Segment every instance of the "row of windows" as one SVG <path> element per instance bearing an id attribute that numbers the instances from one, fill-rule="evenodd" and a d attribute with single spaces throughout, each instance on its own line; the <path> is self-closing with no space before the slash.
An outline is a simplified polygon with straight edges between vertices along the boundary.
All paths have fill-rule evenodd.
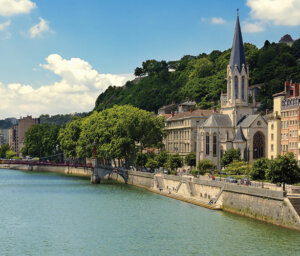
<path id="1" fill-rule="evenodd" d="M 190 145 L 189 143 L 185 143 L 179 142 L 181 143 L 175 142 L 177 143 L 168 143 L 168 148 L 166 149 L 170 152 L 190 152 Z M 193 150 L 196 151 L 196 149 Z"/>
<path id="2" fill-rule="evenodd" d="M 286 121 L 281 121 L 281 127 L 282 129 L 286 129 L 290 126 L 293 126 L 298 124 L 298 120 L 288 120 Z M 272 125 L 271 128 L 272 130 Z"/>
<path id="3" fill-rule="evenodd" d="M 167 125 L 168 127 L 183 126 L 190 126 L 191 124 L 191 120 L 180 120 L 176 121 L 168 122 Z"/>
<path id="4" fill-rule="evenodd" d="M 298 116 L 298 111 L 294 110 L 292 111 L 285 111 L 281 112 L 281 116 L 284 117 L 293 117 Z"/>
<path id="5" fill-rule="evenodd" d="M 173 131 L 169 132 L 169 135 L 168 136 L 170 140 L 179 139 L 190 139 L 190 131 L 188 130 L 184 131 Z"/>

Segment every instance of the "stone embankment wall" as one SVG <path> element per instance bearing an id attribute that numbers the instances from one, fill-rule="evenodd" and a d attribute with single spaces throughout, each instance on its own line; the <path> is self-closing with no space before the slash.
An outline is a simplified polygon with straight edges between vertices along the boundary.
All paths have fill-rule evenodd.
<path id="1" fill-rule="evenodd" d="M 154 192 L 180 200 L 212 209 L 218 209 L 264 221 L 289 228 L 300 230 L 300 217 L 287 197 L 285 197 L 283 191 L 279 191 L 239 185 L 227 183 L 215 180 L 205 180 L 188 176 L 178 176 L 147 173 L 143 172 L 129 171 L 128 176 L 128 184 L 145 188 Z M 19 165 L 0 165 L 0 168 L 5 168 L 30 171 L 50 172 L 90 178 L 93 173 L 90 169 L 67 167 L 39 166 Z M 120 182 L 124 182 L 124 178 L 114 173 L 111 178 Z"/>
<path id="2" fill-rule="evenodd" d="M 64 174 L 73 176 L 90 178 L 92 173 L 91 169 L 84 168 L 80 168 L 61 166 L 41 166 L 43 165 L 36 166 L 26 165 L 0 164 L 0 168 L 7 169 L 11 169 L 28 171 L 43 172 L 48 172 Z"/>

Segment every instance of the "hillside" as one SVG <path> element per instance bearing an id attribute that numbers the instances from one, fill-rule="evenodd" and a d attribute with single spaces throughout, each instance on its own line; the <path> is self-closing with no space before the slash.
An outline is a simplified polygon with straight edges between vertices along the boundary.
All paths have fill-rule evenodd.
<path id="1" fill-rule="evenodd" d="M 226 69 L 229 62 L 230 54 L 230 49 L 222 52 L 216 50 L 208 54 L 203 53 L 197 56 L 185 56 L 177 61 L 164 61 L 148 60 L 142 63 L 142 67 L 136 68 L 135 74 L 141 78 L 126 83 L 123 87 L 110 86 L 107 90 L 99 95 L 95 104 L 95 109 L 99 111 L 116 105 L 130 104 L 136 107 L 151 111 L 156 111 L 162 106 L 174 102 L 178 103 L 188 99 L 195 100 L 198 104 L 198 108 L 209 108 L 213 106 L 218 106 L 220 94 L 222 90 L 226 93 Z M 262 103 L 260 110 L 272 109 L 272 94 L 283 90 L 283 81 L 288 80 L 292 80 L 296 82 L 300 82 L 300 65 L 296 63 L 300 56 L 300 40 L 296 40 L 292 47 L 281 43 L 270 43 L 266 41 L 263 47 L 259 50 L 254 44 L 244 43 L 247 63 L 250 69 L 250 85 L 257 84 L 262 84 L 261 91 L 257 99 Z M 171 73 L 170 70 L 176 70 Z"/>

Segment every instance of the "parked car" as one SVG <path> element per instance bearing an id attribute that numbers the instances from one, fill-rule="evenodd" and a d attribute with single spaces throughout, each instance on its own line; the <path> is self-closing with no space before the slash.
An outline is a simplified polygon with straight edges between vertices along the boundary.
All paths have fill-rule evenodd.
<path id="1" fill-rule="evenodd" d="M 227 177 L 226 180 L 226 182 L 233 183 L 237 183 L 237 179 L 234 177 Z"/>

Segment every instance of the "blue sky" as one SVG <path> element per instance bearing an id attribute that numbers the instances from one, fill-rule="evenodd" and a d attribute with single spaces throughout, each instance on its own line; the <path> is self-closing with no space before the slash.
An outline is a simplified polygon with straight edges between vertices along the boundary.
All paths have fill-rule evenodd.
<path id="1" fill-rule="evenodd" d="M 228 1 L 214 0 L 87 0 L 0 0 L 0 101 L 0 118 L 30 114 L 36 116 L 42 113 L 71 113 L 91 110 L 97 96 L 111 84 L 121 86 L 127 79 L 131 79 L 134 69 L 147 59 L 168 60 L 176 60 L 187 54 L 196 55 L 202 52 L 210 52 L 215 49 L 224 50 L 231 47 L 236 16 L 236 9 L 239 8 L 244 42 L 249 42 L 261 47 L 266 39 L 277 42 L 284 34 L 289 33 L 295 39 L 300 38 L 300 16 L 297 12 L 300 7 L 300 0 L 232 0 Z M 64 100 L 68 104 L 61 104 Z"/>

